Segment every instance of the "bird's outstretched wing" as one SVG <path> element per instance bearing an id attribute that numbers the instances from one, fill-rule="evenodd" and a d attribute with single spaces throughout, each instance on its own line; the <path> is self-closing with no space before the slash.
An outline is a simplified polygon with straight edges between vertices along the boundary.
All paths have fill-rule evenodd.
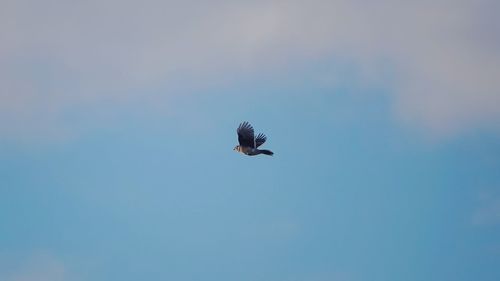
<path id="1" fill-rule="evenodd" d="M 254 130 L 252 126 L 247 122 L 242 122 L 239 126 L 237 130 L 239 145 L 245 147 L 250 147 L 255 148 L 254 134 Z"/>
<path id="2" fill-rule="evenodd" d="M 267 138 L 263 133 L 259 133 L 256 138 L 255 140 L 256 148 L 257 148 L 263 144 L 264 144 Z"/>

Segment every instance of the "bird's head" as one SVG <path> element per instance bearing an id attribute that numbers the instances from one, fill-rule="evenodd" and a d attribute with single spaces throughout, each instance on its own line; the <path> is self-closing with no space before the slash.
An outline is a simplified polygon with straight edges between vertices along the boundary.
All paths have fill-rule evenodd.
<path id="1" fill-rule="evenodd" d="M 233 150 L 235 151 L 239 151 L 239 145 L 238 145 L 234 147 Z"/>

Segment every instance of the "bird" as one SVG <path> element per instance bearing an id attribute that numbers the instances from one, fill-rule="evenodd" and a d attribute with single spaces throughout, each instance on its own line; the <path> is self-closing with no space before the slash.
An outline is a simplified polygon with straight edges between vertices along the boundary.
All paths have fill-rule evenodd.
<path id="1" fill-rule="evenodd" d="M 250 123 L 246 122 L 241 123 L 237 129 L 237 132 L 239 145 L 235 146 L 234 150 L 249 156 L 253 156 L 261 154 L 272 156 L 274 153 L 269 150 L 262 150 L 257 148 L 266 142 L 267 138 L 265 134 L 259 133 L 256 137 L 254 134 L 254 130 Z"/>

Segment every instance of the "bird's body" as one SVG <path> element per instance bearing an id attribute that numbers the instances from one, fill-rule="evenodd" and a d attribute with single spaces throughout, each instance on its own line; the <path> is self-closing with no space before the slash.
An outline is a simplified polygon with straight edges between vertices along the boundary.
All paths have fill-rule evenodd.
<path id="1" fill-rule="evenodd" d="M 244 147 L 239 145 L 237 146 L 236 146 L 235 150 L 244 154 L 251 156 L 259 155 L 260 154 L 267 154 L 264 152 L 262 152 L 266 150 L 260 150 L 256 148 L 246 147 Z"/>
<path id="2" fill-rule="evenodd" d="M 239 125 L 237 131 L 239 144 L 233 149 L 236 151 L 244 154 L 249 156 L 253 156 L 261 154 L 269 155 L 273 156 L 273 152 L 269 150 L 262 150 L 257 148 L 261 145 L 264 144 L 267 138 L 264 134 L 261 133 L 255 137 L 253 128 L 248 122 L 244 122 Z"/>

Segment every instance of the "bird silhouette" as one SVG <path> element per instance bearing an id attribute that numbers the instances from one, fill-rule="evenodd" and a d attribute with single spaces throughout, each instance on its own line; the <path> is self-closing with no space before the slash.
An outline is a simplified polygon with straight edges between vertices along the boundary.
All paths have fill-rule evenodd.
<path id="1" fill-rule="evenodd" d="M 263 154 L 272 156 L 274 153 L 269 150 L 262 150 L 257 148 L 266 142 L 267 138 L 265 134 L 259 133 L 255 138 L 253 127 L 249 123 L 245 121 L 245 122 L 241 123 L 237 129 L 238 140 L 239 144 L 233 150 L 244 154 L 249 156 L 253 156 Z"/>

